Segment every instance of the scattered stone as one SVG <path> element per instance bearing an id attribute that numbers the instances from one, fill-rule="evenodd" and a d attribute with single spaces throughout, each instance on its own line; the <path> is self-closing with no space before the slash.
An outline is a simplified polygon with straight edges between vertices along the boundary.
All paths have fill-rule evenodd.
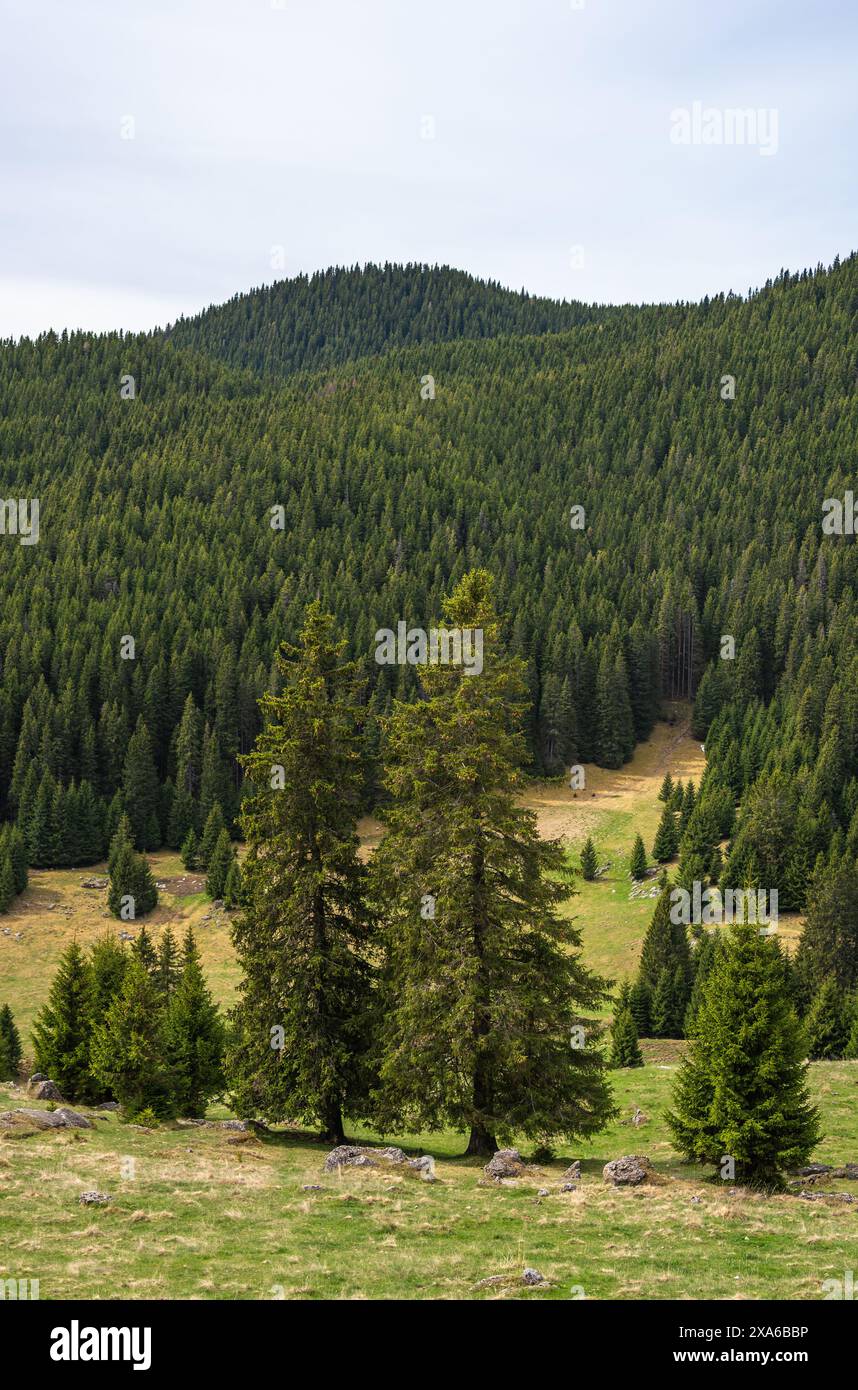
<path id="1" fill-rule="evenodd" d="M 36 1071 L 31 1077 L 30 1076 L 28 1085 L 32 1086 L 39 1082 L 47 1080 L 47 1075 Z"/>
<path id="2" fill-rule="evenodd" d="M 223 909 L 224 905 L 224 901 L 219 899 L 217 900 L 213 900 L 211 904 L 212 910 L 216 911 Z"/>
<path id="3" fill-rule="evenodd" d="M 537 1196 L 541 1198 L 546 1197 L 550 1195 L 550 1189 L 542 1187 L 538 1189 Z"/>
<path id="4" fill-rule="evenodd" d="M 572 1182 L 566 1182 L 560 1185 L 560 1193 L 572 1192 L 577 1191 L 577 1184 Z"/>
<path id="5" fill-rule="evenodd" d="M 538 1271 L 532 1267 L 528 1267 L 523 1271 L 522 1280 L 528 1286 L 538 1285 L 546 1282 L 544 1276 Z"/>
<path id="6" fill-rule="evenodd" d="M 350 1145 L 341 1145 L 334 1148 L 326 1157 L 324 1166 L 325 1172 L 333 1172 L 345 1167 L 374 1167 L 378 1165 L 358 1146 Z"/>
<path id="7" fill-rule="evenodd" d="M 105 1206 L 109 1204 L 112 1199 L 110 1195 L 93 1190 L 80 1194 L 78 1200 L 81 1205 L 86 1206 Z"/>
<path id="8" fill-rule="evenodd" d="M 108 878 L 96 877 L 92 877 L 81 880 L 81 886 L 86 889 L 103 889 L 107 887 L 109 882 Z"/>
<path id="9" fill-rule="evenodd" d="M 407 1162 L 407 1157 L 402 1149 L 394 1146 L 389 1146 L 375 1151 L 380 1157 L 384 1157 L 390 1162 L 396 1164 L 403 1164 Z"/>
<path id="10" fill-rule="evenodd" d="M 120 1109 L 119 1103 L 115 1101 L 106 1101 L 95 1106 L 94 1109 L 98 1111 L 116 1111 Z"/>
<path id="11" fill-rule="evenodd" d="M 249 1127 L 246 1121 L 233 1119 L 219 1122 L 219 1127 L 223 1129 L 236 1131 L 244 1133 L 248 1132 Z"/>
<path id="12" fill-rule="evenodd" d="M 518 1150 L 510 1148 L 498 1150 L 484 1167 L 484 1171 L 488 1177 L 498 1180 L 505 1178 L 518 1177 L 524 1173 L 525 1165 Z"/>
<path id="13" fill-rule="evenodd" d="M 301 1190 L 306 1191 L 323 1191 L 324 1189 L 322 1185 L 314 1184 L 303 1184 Z"/>
<path id="14" fill-rule="evenodd" d="M 52 1111 L 20 1107 L 12 1111 L 0 1115 L 0 1125 L 11 1125 L 17 1123 L 16 1117 L 22 1117 L 23 1122 L 29 1123 L 41 1129 L 72 1128 L 93 1128 L 92 1122 L 87 1118 L 66 1107 L 60 1107 Z"/>
<path id="15" fill-rule="evenodd" d="M 640 1127 L 641 1125 L 649 1123 L 649 1117 L 639 1108 L 637 1108 L 632 1117 L 631 1122 L 634 1127 Z"/>
<path id="16" fill-rule="evenodd" d="M 820 1163 L 813 1163 L 795 1170 L 798 1176 L 803 1177 L 822 1175 L 831 1173 L 834 1166 Z"/>
<path id="17" fill-rule="evenodd" d="M 31 1082 L 30 1089 L 35 1099 L 47 1101 L 62 1101 L 63 1097 L 57 1085 L 51 1080 L 47 1079 L 36 1084 L 34 1089 Z"/>
<path id="18" fill-rule="evenodd" d="M 606 1164 L 603 1169 L 603 1178 L 605 1182 L 611 1182 L 615 1186 L 637 1186 L 647 1181 L 651 1171 L 650 1161 L 646 1157 L 637 1155 L 627 1155 Z"/>
<path id="19" fill-rule="evenodd" d="M 564 1180 L 581 1180 L 581 1164 L 580 1160 L 575 1160 L 565 1171 L 562 1176 Z"/>
<path id="20" fill-rule="evenodd" d="M 419 1157 L 407 1160 L 409 1167 L 421 1173 L 422 1177 L 428 1181 L 435 1181 L 435 1161 L 433 1157 L 429 1155 L 424 1155 Z"/>

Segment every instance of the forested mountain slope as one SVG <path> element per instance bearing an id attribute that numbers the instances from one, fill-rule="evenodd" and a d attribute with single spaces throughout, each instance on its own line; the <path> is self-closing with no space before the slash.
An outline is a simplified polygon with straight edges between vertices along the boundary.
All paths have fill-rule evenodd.
<path id="1" fill-rule="evenodd" d="M 231 365 L 281 377 L 296 370 L 328 367 L 398 346 L 563 330 L 588 322 L 609 320 L 621 311 L 547 299 L 516 292 L 447 267 L 385 265 L 360 268 L 341 267 L 297 277 L 239 295 L 192 318 L 178 320 L 165 334 L 177 345 L 194 347 Z"/>
<path id="2" fill-rule="evenodd" d="M 575 760 L 618 766 L 650 729 L 664 698 L 697 692 L 697 732 L 707 738 L 709 793 L 699 803 L 691 848 L 707 873 L 733 803 L 766 771 L 749 804 L 768 796 L 762 840 L 751 817 L 735 837 L 733 872 L 749 877 L 791 871 L 800 903 L 803 868 L 820 850 L 858 848 L 858 700 L 856 554 L 853 537 L 822 534 L 822 500 L 843 495 L 855 470 L 858 264 L 854 258 L 829 270 L 779 279 L 749 300 L 719 297 L 699 305 L 611 311 L 562 331 L 504 334 L 363 353 L 416 331 L 408 312 L 393 333 L 372 309 L 362 331 L 318 343 L 292 334 L 253 361 L 271 374 L 342 351 L 349 365 L 283 379 L 224 366 L 202 351 L 217 313 L 244 313 L 244 299 L 202 317 L 193 350 L 155 336 L 52 337 L 0 347 L 0 444 L 5 496 L 40 499 L 40 543 L 0 536 L 0 782 L 3 816 L 21 819 L 36 863 L 92 859 L 125 801 L 133 804 L 139 843 L 176 842 L 189 816 L 198 822 L 216 799 L 234 814 L 240 785 L 233 754 L 251 746 L 278 642 L 295 636 L 305 604 L 319 593 L 366 662 L 372 716 L 417 689 L 414 668 L 374 664 L 376 628 L 432 624 L 442 595 L 472 565 L 495 572 L 513 648 L 528 657 L 534 710 L 530 738 L 534 770 L 557 774 Z M 86 815 L 71 816 L 63 799 L 86 782 Z M 225 356 L 244 362 L 249 339 L 229 332 Z M 735 637 L 735 659 L 721 659 L 723 635 Z M 135 399 L 121 398 L 122 375 L 134 376 Z M 421 397 L 421 377 L 434 377 L 435 399 Z M 272 529 L 272 507 L 284 507 L 285 530 Z M 724 376 L 735 377 L 735 399 L 723 399 Z M 572 528 L 571 507 L 584 508 L 583 529 Z M 134 657 L 120 655 L 126 636 L 135 639 Z"/>

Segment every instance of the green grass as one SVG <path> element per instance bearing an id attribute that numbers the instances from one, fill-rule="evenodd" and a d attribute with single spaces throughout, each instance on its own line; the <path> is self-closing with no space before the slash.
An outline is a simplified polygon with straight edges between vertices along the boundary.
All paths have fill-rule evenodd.
<path id="1" fill-rule="evenodd" d="M 670 1148 L 663 1117 L 675 1068 L 652 1064 L 638 1071 L 614 1073 L 622 1120 L 640 1105 L 650 1119 L 638 1130 L 619 1121 L 590 1144 L 568 1149 L 515 1186 L 481 1185 L 480 1163 L 456 1157 L 464 1141 L 452 1133 L 395 1140 L 407 1149 L 435 1154 L 439 1181 L 429 1185 L 410 1172 L 346 1170 L 340 1178 L 322 1173 L 326 1147 L 295 1131 L 234 1147 L 225 1130 L 166 1127 L 147 1134 L 123 1125 L 115 1116 L 95 1120 L 96 1130 L 47 1132 L 0 1143 L 0 1278 L 39 1278 L 42 1298 L 406 1299 L 571 1298 L 579 1287 L 588 1299 L 772 1298 L 790 1300 L 821 1298 L 821 1283 L 854 1266 L 858 1204 L 809 1203 L 792 1196 L 727 1195 L 729 1187 L 681 1164 Z M 831 1161 L 858 1158 L 858 1063 L 819 1063 L 810 1069 L 827 1134 L 816 1156 Z M 601 1180 L 602 1163 L 625 1152 L 647 1153 L 655 1165 L 660 1185 L 615 1191 Z M 583 1180 L 575 1193 L 558 1193 L 559 1176 L 572 1157 L 582 1158 Z M 93 1187 L 113 1194 L 109 1208 L 85 1210 L 76 1203 L 79 1192 Z M 549 1285 L 528 1289 L 519 1282 L 525 1264 L 539 1268 Z M 21 1096 L 0 1091 L 0 1108 L 22 1103 Z M 479 1290 L 478 1281 L 497 1274 L 506 1280 Z M 302 1192 L 304 1183 L 322 1184 L 321 1192 Z M 542 1185 L 553 1188 L 547 1199 L 535 1195 Z"/>

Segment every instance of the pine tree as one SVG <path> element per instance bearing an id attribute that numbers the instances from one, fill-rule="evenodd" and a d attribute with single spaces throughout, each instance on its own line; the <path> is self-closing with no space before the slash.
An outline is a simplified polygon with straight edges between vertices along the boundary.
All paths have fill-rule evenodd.
<path id="1" fill-rule="evenodd" d="M 642 948 L 637 982 L 647 989 L 650 1002 L 650 1024 L 654 1036 L 678 1036 L 690 992 L 692 968 L 685 924 L 680 921 L 674 922 L 670 886 L 665 883 L 662 887 Z"/>
<path id="2" fill-rule="evenodd" d="M 133 1120 L 143 1111 L 151 1108 L 157 1116 L 166 1118 L 175 1112 L 168 1069 L 164 1057 L 162 1041 L 162 1014 L 156 982 L 137 958 L 131 957 L 120 993 L 110 1006 L 104 1020 L 95 1030 L 92 1042 L 92 1064 L 94 1075 L 102 1085 L 108 1087 L 121 1105 L 126 1119 Z"/>
<path id="3" fill-rule="evenodd" d="M 384 1130 L 454 1127 L 469 1130 L 468 1153 L 492 1153 L 499 1137 L 520 1133 L 535 1139 L 593 1134 L 612 1112 L 597 1022 L 584 1016 L 605 998 L 606 984 L 581 965 L 579 932 L 556 909 L 571 893 L 562 843 L 541 841 L 533 814 L 519 805 L 526 689 L 524 662 L 503 654 L 489 575 L 479 569 L 466 575 L 443 606 L 450 627 L 482 632 L 483 670 L 472 676 L 455 664 L 426 665 L 420 673 L 425 698 L 413 704 L 396 703 L 386 726 L 388 761 L 385 783 L 392 800 L 386 818 L 389 829 L 371 863 L 374 891 L 384 922 L 385 959 L 380 992 L 379 1026 L 382 1061 L 375 1120 Z"/>
<path id="4" fill-rule="evenodd" d="M 198 848 L 197 838 L 194 830 L 192 827 L 188 832 L 181 848 L 181 860 L 183 865 L 189 872 L 199 867 Z"/>
<path id="5" fill-rule="evenodd" d="M 162 1033 L 165 1059 L 170 1078 L 174 1102 L 179 1114 L 191 1118 L 202 1118 L 210 1100 L 222 1091 L 224 1085 L 223 1062 L 225 1031 L 216 1006 L 207 987 L 195 950 L 189 948 L 186 940 L 182 973 L 177 985 L 169 998 Z"/>
<path id="6" fill-rule="evenodd" d="M 221 835 L 226 829 L 225 819 L 220 804 L 216 802 L 212 807 L 206 821 L 197 856 L 199 867 L 207 870 Z"/>
<path id="7" fill-rule="evenodd" d="M 659 825 L 653 847 L 653 857 L 660 863 L 665 863 L 675 856 L 678 845 L 678 830 L 674 813 L 669 804 L 664 808 Z"/>
<path id="8" fill-rule="evenodd" d="M 90 964 L 92 984 L 92 1006 L 93 1018 L 96 1024 L 102 1022 L 110 1005 L 117 996 L 121 988 L 129 958 L 127 950 L 112 934 L 107 933 L 93 945 L 90 951 Z"/>
<path id="9" fill-rule="evenodd" d="M 136 849 L 141 851 L 159 848 L 161 835 L 157 817 L 159 794 L 158 776 L 154 761 L 150 735 L 141 715 L 128 746 L 123 773 L 123 790 L 124 804 L 131 826 L 133 842 Z"/>
<path id="10" fill-rule="evenodd" d="M 13 902 L 16 895 L 15 890 L 15 879 L 11 856 L 7 851 L 0 862 L 0 914 L 5 914 Z"/>
<path id="11" fill-rule="evenodd" d="M 853 1020 L 852 998 L 837 983 L 830 975 L 819 987 L 804 1020 L 808 1046 L 808 1056 L 813 1060 L 837 1059 L 846 1056 Z"/>
<path id="12" fill-rule="evenodd" d="M 804 1007 L 809 1007 L 811 1001 L 824 982 L 832 976 L 842 991 L 853 992 L 858 986 L 858 867 L 850 857 L 845 857 L 832 871 L 827 866 L 813 878 L 808 894 L 807 914 L 795 958 L 795 968 L 800 998 Z"/>
<path id="13" fill-rule="evenodd" d="M 641 834 L 636 834 L 630 862 L 631 877 L 636 881 L 641 881 L 646 878 L 647 868 L 647 859 L 645 847 Z"/>
<path id="14" fill-rule="evenodd" d="M 113 915 L 125 921 L 135 920 L 147 914 L 158 904 L 157 890 L 146 857 L 137 853 L 126 843 L 119 850 L 110 874 L 110 885 L 108 893 L 108 906 Z"/>
<path id="15" fill-rule="evenodd" d="M 93 1021 L 92 976 L 90 967 L 77 943 L 73 941 L 63 953 L 49 991 L 48 1000 L 38 1014 L 32 1032 L 36 1067 L 56 1083 L 65 1099 L 72 1101 L 85 1101 L 93 1097 L 89 1052 Z"/>
<path id="16" fill-rule="evenodd" d="M 155 980 L 163 1001 L 167 1003 L 172 996 L 182 976 L 182 968 L 180 963 L 179 950 L 171 928 L 168 924 L 164 930 L 157 951 L 157 961 L 155 969 Z"/>
<path id="17" fill-rule="evenodd" d="M 229 909 L 234 909 L 240 906 L 242 891 L 242 875 L 237 859 L 233 856 L 231 860 L 223 891 L 223 899 L 225 906 Z"/>
<path id="18" fill-rule="evenodd" d="M 817 1112 L 810 1103 L 807 1086 L 806 1039 L 791 1003 L 783 957 L 775 940 L 761 937 L 756 926 L 734 924 L 709 977 L 697 1017 L 695 1035 L 682 1062 L 673 1093 L 672 1110 L 666 1118 L 678 1150 L 687 1160 L 716 1165 L 727 1155 L 734 1160 L 736 1181 L 763 1188 L 779 1188 L 783 1169 L 804 1164 L 820 1138 Z"/>
<path id="19" fill-rule="evenodd" d="M 147 928 L 144 924 L 140 929 L 131 946 L 131 956 L 140 963 L 146 971 L 157 984 L 158 966 L 158 957 L 157 952 Z"/>
<path id="20" fill-rule="evenodd" d="M 710 974 L 714 966 L 721 935 L 715 931 L 704 931 L 700 934 L 692 959 L 694 973 L 692 986 L 682 1028 L 686 1037 L 692 1037 L 698 1012 L 702 1001 L 704 990 Z"/>
<path id="21" fill-rule="evenodd" d="M 225 887 L 228 874 L 234 859 L 234 852 L 228 833 L 225 829 L 220 833 L 214 850 L 209 861 L 206 884 L 206 890 L 210 898 L 223 901 Z"/>
<path id="22" fill-rule="evenodd" d="M 130 820 L 126 814 L 122 813 L 115 830 L 111 838 L 108 853 L 107 865 L 109 874 L 113 873 L 116 863 L 122 850 L 126 848 L 133 848 L 133 834 Z"/>
<path id="23" fill-rule="evenodd" d="M 638 980 L 633 983 L 629 997 L 629 1006 L 635 1025 L 638 1037 L 652 1037 L 650 1012 L 651 1000 L 651 993 L 647 985 L 642 983 Z"/>
<path id="24" fill-rule="evenodd" d="M 639 1044 L 637 1027 L 631 1009 L 631 985 L 626 981 L 619 995 L 611 1029 L 611 1043 L 610 1064 L 611 1068 L 635 1068 L 645 1065 Z"/>
<path id="25" fill-rule="evenodd" d="M 674 787 L 672 778 L 670 773 L 666 772 L 664 776 L 658 796 L 659 800 L 665 803 L 669 803 L 672 799 Z"/>
<path id="26" fill-rule="evenodd" d="M 581 854 L 581 870 L 583 879 L 587 881 L 594 881 L 598 865 L 597 853 L 591 837 L 588 836 L 582 849 Z"/>
<path id="27" fill-rule="evenodd" d="M 16 1079 L 20 1062 L 22 1057 L 22 1047 L 20 1037 L 10 1006 L 6 1003 L 0 1009 L 0 1079 Z"/>
<path id="28" fill-rule="evenodd" d="M 365 902 L 365 871 L 359 858 L 356 829 L 364 777 L 358 741 L 360 688 L 356 666 L 344 659 L 345 642 L 336 637 L 333 620 L 315 601 L 307 610 L 298 648 L 283 648 L 278 663 L 283 693 L 263 697 L 264 727 L 244 764 L 253 790 L 244 803 L 242 822 L 249 849 L 243 865 L 244 910 L 233 926 L 233 937 L 243 973 L 228 1062 L 228 1078 L 240 1113 L 319 1123 L 330 1142 L 342 1141 L 344 1116 L 368 1114 L 371 1073 L 369 1057 L 373 1008 L 370 964 L 370 921 Z"/>

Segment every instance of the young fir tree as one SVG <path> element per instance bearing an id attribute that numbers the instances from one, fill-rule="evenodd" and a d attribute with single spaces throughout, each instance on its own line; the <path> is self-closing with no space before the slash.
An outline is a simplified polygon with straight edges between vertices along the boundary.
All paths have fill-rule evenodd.
<path id="1" fill-rule="evenodd" d="M 47 1001 L 38 1014 L 32 1031 L 36 1068 L 55 1082 L 66 1100 L 83 1101 L 92 1098 L 92 1081 L 90 1073 L 90 1044 L 93 1022 L 91 969 L 79 946 L 74 940 L 64 952 L 51 985 Z"/>
<path id="2" fill-rule="evenodd" d="M 614 1069 L 629 1067 L 634 1068 L 645 1065 L 639 1044 L 637 1027 L 631 1009 L 631 987 L 629 982 L 625 982 L 618 997 L 611 1030 L 611 1049 L 609 1066 Z"/>
<path id="3" fill-rule="evenodd" d="M 106 934 L 92 946 L 90 952 L 90 963 L 92 982 L 92 1001 L 93 1017 L 96 1023 L 103 1021 L 108 1008 L 120 991 L 129 959 L 129 954 L 123 945 L 110 933 Z"/>
<path id="4" fill-rule="evenodd" d="M 127 848 L 133 848 L 133 834 L 130 820 L 124 812 L 120 816 L 116 829 L 111 837 L 107 859 L 108 875 L 112 873 L 122 851 Z"/>
<path id="5" fill-rule="evenodd" d="M 22 1055 L 22 1047 L 19 1033 L 10 1007 L 7 1002 L 0 1009 L 0 1079 L 16 1079 Z"/>
<path id="6" fill-rule="evenodd" d="M 225 906 L 229 909 L 234 909 L 240 906 L 242 898 L 242 877 L 237 858 L 233 855 L 226 878 L 223 891 L 223 899 Z"/>
<path id="7" fill-rule="evenodd" d="M 587 881 L 594 881 L 598 865 L 597 853 L 592 838 L 588 836 L 581 851 L 581 870 L 583 879 Z"/>
<path id="8" fill-rule="evenodd" d="M 448 626 L 482 632 L 483 670 L 469 675 L 460 664 L 427 664 L 420 673 L 425 698 L 410 704 L 396 703 L 386 726 L 388 762 L 385 783 L 392 800 L 386 818 L 389 829 L 371 863 L 375 897 L 383 916 L 385 954 L 380 1005 L 381 1074 L 375 1118 L 384 1130 L 455 1127 L 469 1132 L 468 1153 L 491 1154 L 499 1139 L 516 1133 L 542 1141 L 554 1136 L 581 1137 L 597 1132 L 613 1112 L 597 1023 L 586 1016 L 606 997 L 607 983 L 591 974 L 581 963 L 579 933 L 556 909 L 571 895 L 562 842 L 540 840 L 534 814 L 520 806 L 521 766 L 527 757 L 521 726 L 527 704 L 523 660 L 504 655 L 488 572 L 479 570 L 467 573 L 443 608 Z"/>
<path id="9" fill-rule="evenodd" d="M 13 902 L 16 895 L 15 886 L 15 879 L 11 856 L 8 852 L 0 862 L 0 914 L 5 914 Z"/>
<path id="10" fill-rule="evenodd" d="M 669 804 L 664 808 L 659 825 L 653 847 L 653 857 L 660 863 L 665 863 L 675 856 L 678 845 L 678 832 L 675 815 Z"/>
<path id="11" fill-rule="evenodd" d="M 673 795 L 674 785 L 670 772 L 666 772 L 664 776 L 658 796 L 659 800 L 665 803 L 669 803 Z"/>
<path id="12" fill-rule="evenodd" d="M 647 861 L 645 846 L 641 834 L 636 834 L 630 861 L 630 870 L 632 878 L 636 881 L 641 881 L 646 877 Z"/>
<path id="13" fill-rule="evenodd" d="M 807 1008 L 824 982 L 832 976 L 843 991 L 851 992 L 858 988 L 858 868 L 852 858 L 846 857 L 831 871 L 827 866 L 815 874 L 808 893 L 807 913 L 795 959 L 796 978 L 803 1007 Z"/>
<path id="14" fill-rule="evenodd" d="M 131 956 L 140 963 L 153 980 L 157 982 L 158 959 L 157 952 L 151 937 L 145 925 L 142 925 L 131 946 Z"/>
<path id="15" fill-rule="evenodd" d="M 651 1037 L 650 1007 L 651 1003 L 651 993 L 647 985 L 637 980 L 632 985 L 629 997 L 629 1006 L 637 1031 L 638 1037 Z"/>
<path id="16" fill-rule="evenodd" d="M 218 900 L 223 899 L 227 876 L 234 859 L 234 851 L 230 841 L 228 832 L 224 829 L 220 834 L 214 850 L 209 860 L 206 883 L 206 891 L 210 898 Z"/>
<path id="17" fill-rule="evenodd" d="M 157 889 L 146 857 L 135 852 L 130 845 L 124 844 L 119 850 L 110 875 L 110 884 L 108 894 L 108 906 L 113 915 L 124 921 L 136 920 L 154 909 L 158 901 Z"/>
<path id="18" fill-rule="evenodd" d="M 199 867 L 199 851 L 197 837 L 192 826 L 188 832 L 182 844 L 180 856 L 182 863 L 186 870 L 193 871 Z"/>
<path id="19" fill-rule="evenodd" d="M 731 929 L 707 981 L 692 1040 L 680 1068 L 667 1121 L 679 1152 L 689 1160 L 718 1166 L 726 1155 L 734 1159 L 736 1181 L 767 1189 L 781 1187 L 783 1169 L 804 1164 L 820 1138 L 818 1114 L 810 1102 L 807 1084 L 806 1039 L 791 1002 L 783 957 L 775 939 L 761 937 L 756 926 L 736 924 Z"/>
<path id="20" fill-rule="evenodd" d="M 183 954 L 184 964 L 178 984 L 169 997 L 162 1030 L 164 1056 L 170 1077 L 174 1100 L 179 1114 L 189 1118 L 202 1118 L 211 1099 L 222 1091 L 224 1085 L 223 1062 L 225 1031 L 216 1006 L 206 985 L 191 933 L 189 928 L 190 943 L 186 937 Z"/>
<path id="21" fill-rule="evenodd" d="M 837 983 L 833 976 L 829 976 L 819 987 L 804 1020 L 808 1046 L 808 1056 L 813 1060 L 839 1059 L 846 1055 L 851 1032 L 853 1011 L 851 998 Z"/>
<path id="22" fill-rule="evenodd" d="M 692 958 L 693 972 L 693 981 L 683 1023 L 683 1032 L 686 1037 L 693 1037 L 696 1019 L 702 1000 L 705 987 L 714 965 L 720 940 L 720 934 L 716 931 L 702 931 L 698 939 Z"/>
<path id="23" fill-rule="evenodd" d="M 225 819 L 219 802 L 215 802 L 208 815 L 197 853 L 197 861 L 200 868 L 207 869 L 221 835 L 226 829 Z"/>
<path id="24" fill-rule="evenodd" d="M 650 1024 L 653 1036 L 680 1036 L 681 1024 L 690 993 L 692 977 L 692 968 L 686 928 L 681 920 L 674 923 L 670 884 L 664 883 L 643 943 L 637 981 L 648 990 L 650 1005 Z"/>
<path id="25" fill-rule="evenodd" d="M 135 848 L 141 851 L 159 848 L 161 841 L 161 833 L 157 815 L 159 796 L 159 785 L 149 732 L 141 714 L 134 734 L 129 742 L 124 768 L 123 781 L 124 802 L 131 827 Z"/>
<path id="26" fill-rule="evenodd" d="M 151 1109 L 159 1117 L 166 1118 L 175 1112 L 170 1079 L 163 1052 L 161 1003 L 155 981 L 137 958 L 131 957 L 120 993 L 110 1006 L 103 1021 L 94 1031 L 91 1050 L 93 1074 L 102 1085 L 109 1088 L 122 1107 L 126 1120 L 133 1120 L 144 1110 Z"/>
<path id="27" fill-rule="evenodd" d="M 164 930 L 157 949 L 157 961 L 154 974 L 158 989 L 165 1004 L 170 1000 L 182 976 L 182 967 L 178 946 L 169 924 Z"/>
<path id="28" fill-rule="evenodd" d="M 242 868 L 244 908 L 232 931 L 243 975 L 226 1070 L 239 1113 L 277 1121 L 292 1118 L 320 1125 L 328 1141 L 342 1142 L 345 1116 L 366 1116 L 371 1078 L 369 1055 L 373 1010 L 369 957 L 372 943 L 365 897 L 365 871 L 358 856 L 357 826 L 364 778 L 359 740 L 360 686 L 356 664 L 344 660 L 345 642 L 335 636 L 334 619 L 315 602 L 308 608 L 297 649 L 283 646 L 278 660 L 283 693 L 264 696 L 261 705 L 265 723 L 251 754 L 242 759 L 253 790 L 244 803 L 242 823 L 249 849 Z"/>

